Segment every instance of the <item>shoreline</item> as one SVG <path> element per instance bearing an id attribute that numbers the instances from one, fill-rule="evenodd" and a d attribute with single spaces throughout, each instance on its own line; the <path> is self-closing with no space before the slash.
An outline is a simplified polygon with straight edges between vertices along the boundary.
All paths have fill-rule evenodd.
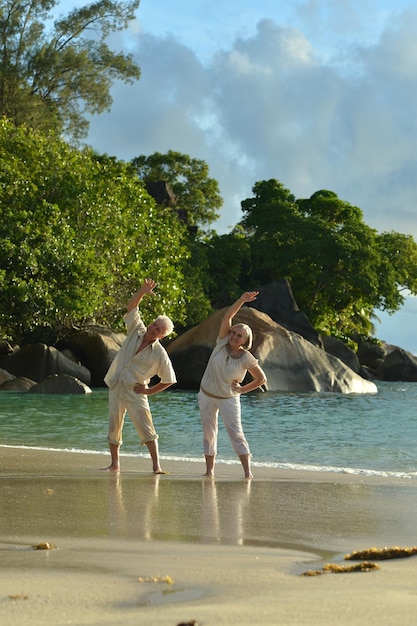
<path id="1" fill-rule="evenodd" d="M 375 480 L 379 482 L 394 481 L 402 481 L 406 483 L 416 481 L 417 486 L 417 472 L 410 472 L 391 470 L 374 470 L 361 468 L 291 464 L 283 464 L 270 462 L 252 461 L 251 466 L 256 474 L 255 478 L 270 479 L 276 480 L 280 478 L 293 476 L 313 480 L 316 475 L 320 481 L 323 477 L 342 477 L 352 477 L 354 482 L 363 478 L 367 480 Z M 51 455 L 58 454 L 67 454 L 80 455 L 97 459 L 99 457 L 109 457 L 108 450 L 101 451 L 97 450 L 66 448 L 53 448 L 37 446 L 27 446 L 20 444 L 0 444 L 0 456 L 2 450 L 19 450 Z M 190 478 L 196 478 L 195 470 L 184 471 L 184 468 L 192 468 L 203 463 L 203 459 L 194 457 L 177 457 L 161 453 L 160 458 L 163 465 L 167 463 L 172 464 L 174 468 L 179 468 L 181 474 L 186 475 L 188 472 Z M 122 471 L 132 464 L 132 470 L 135 462 L 142 464 L 148 458 L 148 454 L 121 452 L 120 457 L 123 463 Z M 226 474 L 220 468 L 241 468 L 241 463 L 236 459 L 217 459 L 216 464 L 216 478 Z"/>
<path id="2" fill-rule="evenodd" d="M 417 557 L 379 562 L 380 569 L 370 572 L 304 577 L 299 575 L 307 570 L 320 568 L 327 562 L 344 564 L 343 555 L 370 547 L 415 546 L 415 521 L 417 514 L 417 485 L 415 481 L 337 473 L 257 468 L 253 481 L 243 481 L 241 466 L 218 464 L 214 480 L 202 478 L 204 463 L 164 460 L 167 475 L 154 476 L 148 458 L 123 456 L 121 472 L 102 472 L 109 455 L 44 451 L 0 446 L 1 523 L 2 527 L 0 574 L 1 593 L 0 618 L 3 626 L 38 624 L 109 624 L 169 626 L 195 619 L 200 626 L 231 626 L 257 623 L 308 626 L 331 620 L 348 626 L 414 624 L 417 602 L 414 583 L 417 570 Z M 44 541 L 58 546 L 53 550 L 34 550 L 32 546 Z"/>

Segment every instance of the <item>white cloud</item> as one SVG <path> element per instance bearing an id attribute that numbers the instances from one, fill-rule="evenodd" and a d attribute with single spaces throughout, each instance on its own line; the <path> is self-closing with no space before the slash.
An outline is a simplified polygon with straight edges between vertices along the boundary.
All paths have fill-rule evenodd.
<path id="1" fill-rule="evenodd" d="M 416 12 L 410 12 L 405 20 L 399 20 L 372 46 L 350 48 L 350 63 L 356 71 L 347 75 L 346 68 L 320 62 L 318 52 L 299 30 L 278 25 L 272 20 L 260 20 L 252 36 L 236 38 L 230 50 L 214 51 L 210 64 L 202 63 L 195 52 L 171 35 L 160 37 L 139 33 L 132 51 L 142 70 L 140 82 L 133 86 L 116 85 L 113 90 L 114 104 L 111 113 L 93 119 L 89 140 L 96 148 L 127 159 L 139 154 L 174 149 L 207 161 L 212 175 L 218 178 L 225 203 L 220 229 L 234 224 L 234 218 L 239 219 L 239 190 L 247 196 L 257 179 L 276 177 L 298 197 L 305 197 L 322 188 L 333 190 L 342 198 L 362 208 L 367 222 L 379 230 L 395 229 L 401 232 L 417 234 L 414 203 L 416 195 L 415 159 L 417 87 L 410 77 L 415 66 L 412 37 L 417 21 Z M 397 73 L 391 59 L 401 60 L 401 69 Z M 411 44 L 404 47 L 404 36 Z M 131 48 L 133 33 L 128 36 Z"/>

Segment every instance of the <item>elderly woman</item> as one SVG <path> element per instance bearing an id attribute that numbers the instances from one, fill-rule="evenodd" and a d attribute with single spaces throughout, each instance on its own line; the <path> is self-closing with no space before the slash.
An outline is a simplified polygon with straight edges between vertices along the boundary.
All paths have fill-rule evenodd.
<path id="1" fill-rule="evenodd" d="M 158 316 L 147 328 L 140 316 L 138 306 L 145 295 L 154 295 L 155 281 L 147 278 L 127 304 L 127 314 L 123 317 L 128 329 L 126 339 L 112 363 L 104 379 L 109 389 L 109 429 L 108 438 L 111 457 L 111 465 L 104 469 L 117 471 L 120 469 L 119 450 L 122 443 L 122 432 L 125 415 L 127 411 L 143 444 L 147 446 L 152 460 L 153 472 L 157 474 L 165 473 L 160 467 L 157 435 L 154 426 L 148 400 L 148 396 L 161 392 L 176 382 L 175 374 L 170 360 L 166 351 L 159 341 L 173 331 L 173 324 L 169 317 L 162 315 Z M 158 376 L 161 381 L 150 387 L 148 385 L 152 376 Z"/>
<path id="2" fill-rule="evenodd" d="M 250 479 L 252 475 L 250 467 L 250 450 L 241 423 L 240 395 L 258 388 L 266 382 L 266 377 L 257 360 L 249 351 L 252 345 L 252 332 L 249 326 L 245 324 L 238 324 L 232 325 L 233 318 L 244 304 L 255 300 L 259 292 L 251 291 L 243 294 L 225 313 L 222 320 L 215 348 L 213 350 L 202 378 L 198 397 L 203 429 L 204 445 L 204 451 L 206 463 L 206 477 L 214 477 L 214 464 L 217 451 L 218 421 L 218 414 L 220 413 L 234 449 L 239 457 L 243 467 L 245 478 Z M 248 371 L 253 379 L 245 385 L 241 385 Z"/>

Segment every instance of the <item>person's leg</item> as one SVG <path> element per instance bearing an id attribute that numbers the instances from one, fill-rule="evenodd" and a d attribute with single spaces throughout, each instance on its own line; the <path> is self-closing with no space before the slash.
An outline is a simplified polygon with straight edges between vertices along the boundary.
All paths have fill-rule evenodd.
<path id="1" fill-rule="evenodd" d="M 199 406 L 202 420 L 203 434 L 203 442 L 206 465 L 205 477 L 214 477 L 214 472 L 215 458 L 217 450 L 218 424 L 218 408 L 216 399 L 206 396 L 201 390 L 198 395 Z"/>
<path id="2" fill-rule="evenodd" d="M 112 470 L 116 470 L 116 471 L 120 469 L 119 453 L 120 447 L 118 444 L 116 444 L 109 442 L 109 448 L 111 456 L 111 465 L 106 469 Z"/>
<path id="3" fill-rule="evenodd" d="M 249 454 L 244 454 L 239 456 L 240 460 L 241 461 L 245 476 L 245 478 L 249 479 L 253 477 L 250 466 L 250 461 L 251 455 Z"/>
<path id="4" fill-rule="evenodd" d="M 161 469 L 159 458 L 159 453 L 158 440 L 156 439 L 151 441 L 146 442 L 152 460 L 153 470 L 154 474 L 165 474 L 166 472 Z"/>
<path id="5" fill-rule="evenodd" d="M 166 473 L 161 469 L 159 455 L 158 436 L 155 430 L 147 396 L 137 393 L 132 402 L 131 400 L 127 407 L 127 411 L 141 440 L 141 444 L 147 446 L 152 460 L 152 469 L 155 474 L 161 474 Z"/>
<path id="6" fill-rule="evenodd" d="M 245 478 L 253 478 L 250 467 L 250 460 L 251 456 L 249 446 L 244 433 L 241 423 L 241 412 L 240 397 L 228 398 L 230 399 L 221 400 L 220 411 L 223 420 L 233 447 L 239 458 L 242 464 L 245 476 Z"/>
<path id="7" fill-rule="evenodd" d="M 119 471 L 120 467 L 119 454 L 120 446 L 122 443 L 122 432 L 126 410 L 118 394 L 117 390 L 109 390 L 109 428 L 108 435 L 109 447 L 111 458 L 111 465 L 103 469 L 111 471 Z"/>
<path id="8" fill-rule="evenodd" d="M 206 471 L 204 475 L 206 477 L 214 477 L 214 471 L 215 455 L 205 455 L 206 467 Z"/>

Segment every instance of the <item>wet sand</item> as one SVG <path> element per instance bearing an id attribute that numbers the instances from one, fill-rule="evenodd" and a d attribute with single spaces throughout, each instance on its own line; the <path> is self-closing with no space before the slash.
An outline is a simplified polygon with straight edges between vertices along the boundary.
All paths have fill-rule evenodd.
<path id="1" fill-rule="evenodd" d="M 321 569 L 325 563 L 353 564 L 342 559 L 346 553 L 372 547 L 416 545 L 417 481 L 358 476 L 345 474 L 257 469 L 254 481 L 244 481 L 240 466 L 217 464 L 215 480 L 203 479 L 204 463 L 162 460 L 168 475 L 153 476 L 149 459 L 122 457 L 121 473 L 99 471 L 108 464 L 109 456 L 0 447 L 0 492 L 1 498 L 0 619 L 1 625 L 88 624 L 171 626 L 195 620 L 201 626 L 229 626 L 254 624 L 315 626 L 325 621 L 346 625 L 414 625 L 417 608 L 417 557 L 377 562 L 381 569 L 370 572 L 300 576 L 304 571 Z M 35 551 L 32 546 L 46 541 L 57 549 Z"/>

